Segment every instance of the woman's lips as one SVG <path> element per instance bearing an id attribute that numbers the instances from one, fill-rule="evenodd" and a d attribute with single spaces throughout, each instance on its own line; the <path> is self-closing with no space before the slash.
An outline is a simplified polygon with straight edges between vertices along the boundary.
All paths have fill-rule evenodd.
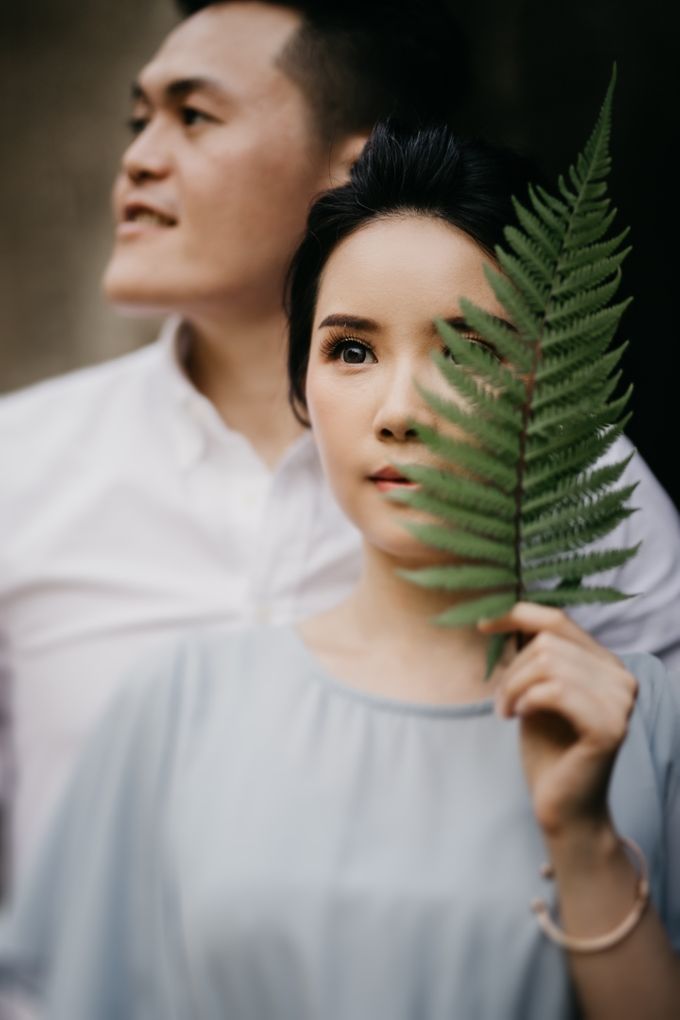
<path id="1" fill-rule="evenodd" d="M 384 492 L 397 488 L 406 489 L 414 489 L 418 487 L 417 483 L 410 481 L 393 468 L 387 467 L 369 476 L 369 480 L 374 484 L 379 491 Z"/>

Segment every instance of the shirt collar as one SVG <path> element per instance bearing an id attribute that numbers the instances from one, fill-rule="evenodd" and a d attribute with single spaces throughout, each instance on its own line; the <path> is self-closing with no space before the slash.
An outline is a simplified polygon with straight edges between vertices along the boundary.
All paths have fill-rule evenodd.
<path id="1" fill-rule="evenodd" d="M 180 467 L 187 469 L 199 461 L 205 453 L 211 437 L 223 444 L 227 443 L 249 456 L 257 456 L 242 435 L 227 426 L 208 399 L 196 389 L 189 378 L 185 368 L 191 344 L 191 331 L 179 316 L 167 319 L 161 330 L 158 341 L 161 358 L 158 380 L 161 388 L 170 398 L 173 421 L 172 433 L 175 450 Z M 274 474 L 289 464 L 307 462 L 317 467 L 318 453 L 310 429 L 294 441 L 282 457 Z"/>

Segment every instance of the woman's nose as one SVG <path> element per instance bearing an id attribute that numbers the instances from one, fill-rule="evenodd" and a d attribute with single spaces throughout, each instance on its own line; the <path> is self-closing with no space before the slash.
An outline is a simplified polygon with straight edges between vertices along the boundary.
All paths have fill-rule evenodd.
<path id="1" fill-rule="evenodd" d="M 411 370 L 392 374 L 386 382 L 384 392 L 374 418 L 374 432 L 381 441 L 407 442 L 417 439 L 416 422 L 423 422 L 428 416 L 427 407 L 419 393 Z"/>

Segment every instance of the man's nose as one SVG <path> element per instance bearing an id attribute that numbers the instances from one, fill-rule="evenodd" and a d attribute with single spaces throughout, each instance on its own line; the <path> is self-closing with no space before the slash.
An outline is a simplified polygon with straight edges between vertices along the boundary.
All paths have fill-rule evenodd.
<path id="1" fill-rule="evenodd" d="M 122 159 L 122 167 L 123 171 L 133 183 L 138 184 L 148 180 L 163 178 L 169 173 L 171 162 L 168 140 L 165 131 L 158 122 L 150 122 L 133 140 L 124 153 Z"/>

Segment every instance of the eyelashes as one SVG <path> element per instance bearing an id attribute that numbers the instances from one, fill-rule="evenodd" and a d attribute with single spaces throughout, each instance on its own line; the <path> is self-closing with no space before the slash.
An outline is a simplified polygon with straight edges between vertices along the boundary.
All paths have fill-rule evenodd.
<path id="1" fill-rule="evenodd" d="M 211 114 L 194 106 L 188 104 L 177 108 L 176 115 L 183 126 L 187 128 L 191 128 L 203 124 L 218 123 L 218 119 Z M 144 113 L 134 114 L 125 121 L 125 125 L 131 135 L 135 137 L 142 133 L 150 123 L 151 113 Z"/>
<path id="2" fill-rule="evenodd" d="M 358 365 L 377 362 L 375 350 L 369 342 L 352 335 L 331 332 L 321 342 L 320 351 L 323 358 L 330 361 L 342 361 L 347 364 Z M 475 335 L 468 335 L 461 333 L 461 337 L 467 340 L 494 360 L 500 362 L 502 359 L 495 348 Z M 456 364 L 455 357 L 446 346 L 442 345 L 442 354 Z"/>
<path id="3" fill-rule="evenodd" d="M 500 363 L 503 360 L 495 347 L 475 335 L 467 335 L 461 332 L 459 336 L 481 351 L 488 355 L 491 359 Z M 456 363 L 456 358 L 444 344 L 442 350 L 445 356 Z"/>
<path id="4" fill-rule="evenodd" d="M 148 117 L 138 116 L 132 116 L 126 120 L 125 125 L 132 136 L 137 136 L 144 130 L 148 123 Z"/>
<path id="5" fill-rule="evenodd" d="M 323 340 L 320 346 L 320 350 L 323 357 L 328 360 L 335 361 L 341 360 L 346 363 L 356 365 L 377 362 L 373 347 L 369 343 L 351 335 L 329 333 Z"/>

